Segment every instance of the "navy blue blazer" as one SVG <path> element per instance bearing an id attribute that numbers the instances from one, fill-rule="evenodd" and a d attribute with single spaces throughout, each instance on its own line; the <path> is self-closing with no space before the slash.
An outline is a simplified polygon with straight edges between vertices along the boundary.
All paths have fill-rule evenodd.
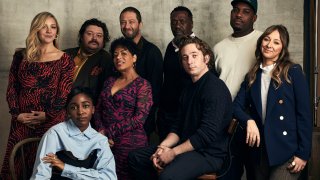
<path id="1" fill-rule="evenodd" d="M 268 92 L 267 98 L 266 117 L 263 125 L 262 121 L 261 88 L 261 77 L 262 69 L 259 70 L 255 81 L 249 89 L 247 79 L 243 82 L 235 100 L 233 105 L 234 111 L 234 117 L 239 120 L 242 126 L 246 127 L 248 119 L 254 119 L 260 131 L 261 141 L 261 147 L 265 146 L 269 161 L 270 166 L 282 164 L 284 163 L 294 156 L 298 157 L 305 160 L 308 160 L 310 156 L 312 140 L 312 118 L 308 88 L 307 83 L 300 65 L 296 64 L 289 68 L 288 74 L 291 81 L 290 84 L 283 79 L 280 87 L 276 88 L 274 81 L 271 80 Z M 252 148 L 253 154 L 259 155 L 259 148 Z M 256 159 L 260 157 L 252 157 Z"/>

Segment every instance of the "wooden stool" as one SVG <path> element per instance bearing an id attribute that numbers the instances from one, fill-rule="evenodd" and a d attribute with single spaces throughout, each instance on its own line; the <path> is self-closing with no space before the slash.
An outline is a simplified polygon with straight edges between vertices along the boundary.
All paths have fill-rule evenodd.
<path id="1" fill-rule="evenodd" d="M 217 178 L 217 177 L 216 173 L 211 173 L 209 174 L 205 174 L 197 178 L 197 179 L 202 180 L 216 180 Z"/>

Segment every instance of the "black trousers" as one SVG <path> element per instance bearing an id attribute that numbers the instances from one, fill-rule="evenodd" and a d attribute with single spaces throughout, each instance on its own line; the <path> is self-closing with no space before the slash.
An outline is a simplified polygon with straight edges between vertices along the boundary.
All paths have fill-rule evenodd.
<path id="1" fill-rule="evenodd" d="M 155 179 L 164 180 L 183 180 L 196 179 L 197 177 L 206 173 L 213 172 L 220 168 L 220 167 L 223 162 L 208 162 L 204 156 L 200 153 L 196 151 L 187 152 L 177 156 L 171 163 L 166 166 L 162 172 L 158 175 L 156 171 L 153 167 L 152 161 L 150 159 L 151 155 L 157 150 L 157 146 L 150 146 L 145 148 L 139 149 L 129 153 L 128 161 L 129 165 L 129 169 L 134 179 L 139 180 L 157 180 Z"/>

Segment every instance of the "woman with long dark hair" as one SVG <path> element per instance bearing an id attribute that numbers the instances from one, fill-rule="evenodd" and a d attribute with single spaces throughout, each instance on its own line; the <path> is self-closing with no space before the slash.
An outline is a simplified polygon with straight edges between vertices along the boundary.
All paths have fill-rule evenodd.
<path id="1" fill-rule="evenodd" d="M 246 142 L 250 147 L 251 155 L 254 165 L 256 179 L 298 179 L 300 173 L 304 168 L 310 156 L 311 150 L 312 126 L 312 120 L 308 89 L 307 83 L 300 65 L 293 63 L 290 58 L 288 50 L 289 40 L 289 35 L 287 29 L 282 25 L 274 25 L 267 28 L 257 42 L 256 55 L 257 61 L 253 68 L 248 73 L 234 102 L 234 115 L 247 130 Z"/>

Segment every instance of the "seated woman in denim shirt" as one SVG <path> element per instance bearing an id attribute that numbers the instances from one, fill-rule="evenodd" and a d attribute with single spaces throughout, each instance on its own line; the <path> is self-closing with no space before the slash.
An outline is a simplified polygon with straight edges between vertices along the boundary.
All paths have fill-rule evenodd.
<path id="1" fill-rule="evenodd" d="M 33 172 L 31 179 L 105 179 L 116 180 L 115 165 L 114 157 L 109 147 L 108 140 L 107 138 L 96 131 L 91 127 L 90 122 L 95 109 L 93 105 L 92 94 L 88 88 L 75 87 L 68 96 L 67 103 L 67 112 L 70 118 L 66 121 L 54 126 L 45 133 L 39 145 Z"/>

